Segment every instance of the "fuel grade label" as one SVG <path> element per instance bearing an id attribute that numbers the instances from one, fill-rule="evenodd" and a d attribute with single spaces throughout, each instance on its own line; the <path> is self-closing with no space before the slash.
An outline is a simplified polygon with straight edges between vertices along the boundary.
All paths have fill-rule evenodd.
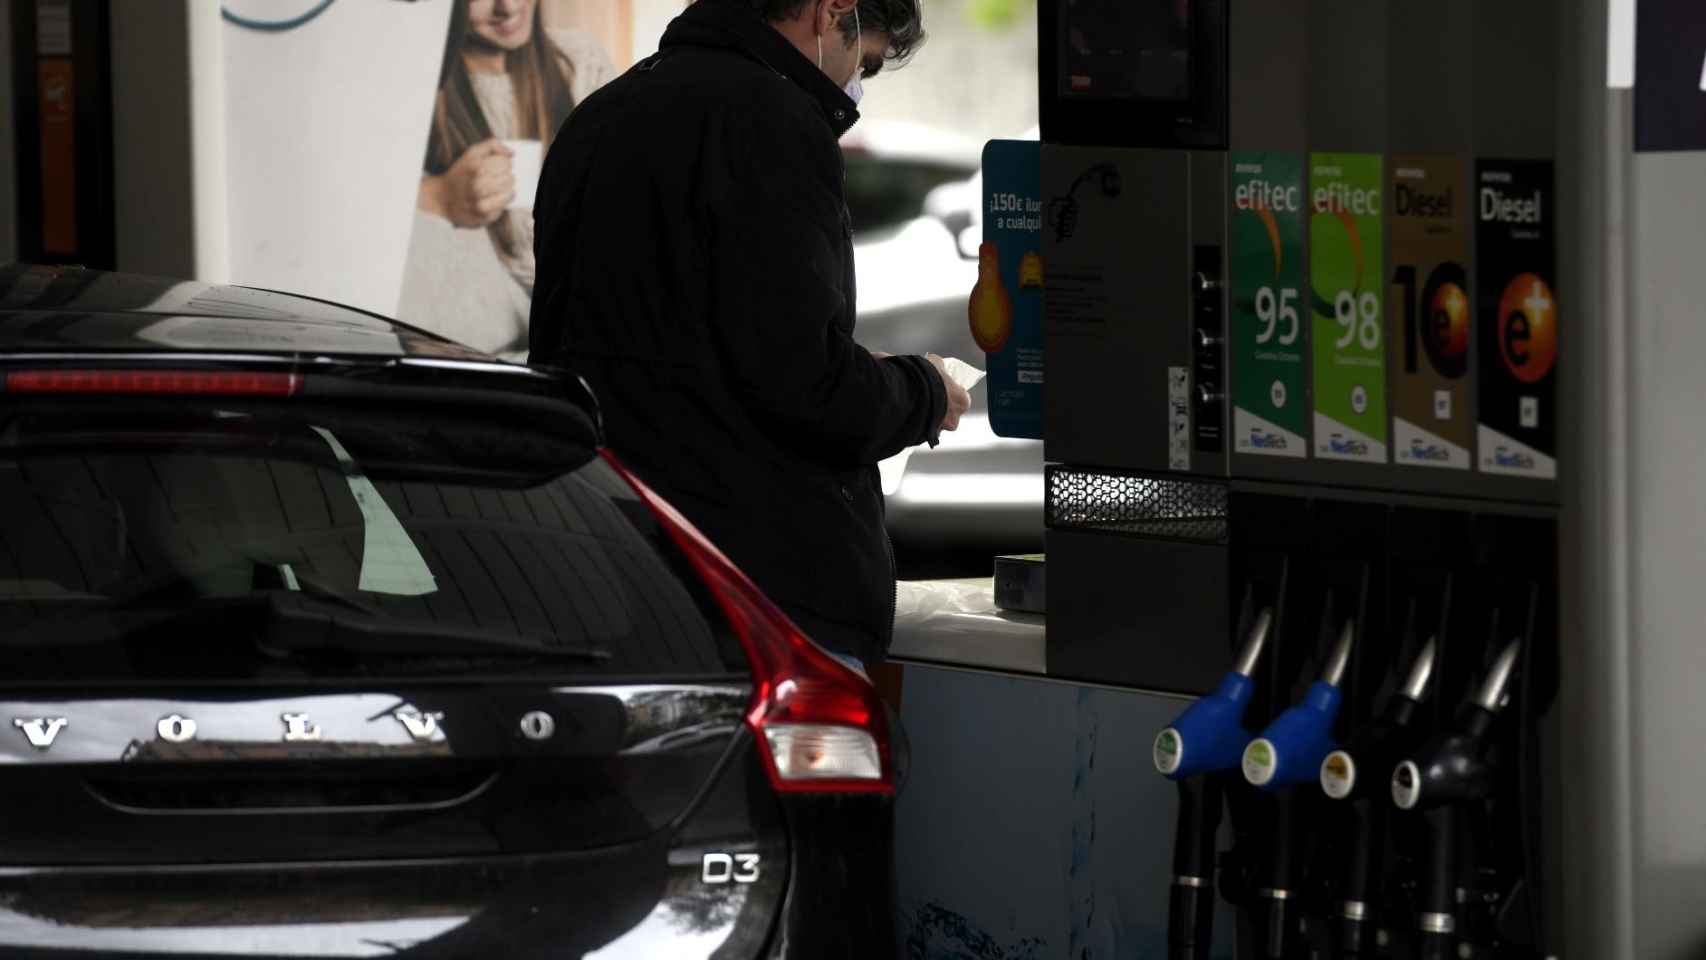
<path id="1" fill-rule="evenodd" d="M 1386 356 L 1385 352 L 1382 159 L 1379 154 L 1311 154 L 1310 171 L 1310 261 L 1314 380 L 1313 446 L 1318 458 L 1376 463 L 1387 463 Z"/>
<path id="2" fill-rule="evenodd" d="M 1556 478 L 1556 364 L 1560 327 L 1559 309 L 1554 289 L 1553 176 L 1551 162 L 1483 159 L 1476 166 L 1476 210 L 1478 355 L 1478 467 L 1485 473 L 1546 479 Z"/>
<path id="3" fill-rule="evenodd" d="M 1474 443 L 1469 370 L 1474 308 L 1468 272 L 1469 246 L 1467 162 L 1452 156 L 1399 156 L 1392 157 L 1389 205 L 1391 224 L 1388 330 L 1397 352 L 1392 378 L 1394 462 L 1401 465 L 1468 470 L 1471 466 Z"/>
<path id="4" fill-rule="evenodd" d="M 1308 457 L 1308 387 L 1305 361 L 1309 343 L 1303 270 L 1303 229 L 1305 200 L 1300 154 L 1238 151 L 1232 155 L 1230 284 L 1234 451 L 1241 454 L 1297 458 Z"/>

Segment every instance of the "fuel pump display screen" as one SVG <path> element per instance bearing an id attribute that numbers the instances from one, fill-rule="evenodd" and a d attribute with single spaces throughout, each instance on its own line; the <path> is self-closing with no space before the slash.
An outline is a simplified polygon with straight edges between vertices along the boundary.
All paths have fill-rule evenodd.
<path id="1" fill-rule="evenodd" d="M 1191 98 L 1191 0 L 1062 0 L 1060 7 L 1059 95 L 1073 99 L 1128 100 L 1182 102 Z"/>

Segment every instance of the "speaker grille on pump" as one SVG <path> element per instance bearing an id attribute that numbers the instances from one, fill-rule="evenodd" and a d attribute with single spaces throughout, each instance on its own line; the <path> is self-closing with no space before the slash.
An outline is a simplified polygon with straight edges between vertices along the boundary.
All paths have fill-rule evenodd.
<path id="1" fill-rule="evenodd" d="M 1226 543 L 1228 491 L 1224 484 L 1124 472 L 1098 471 L 1051 464 L 1046 469 L 1046 521 L 1049 528 L 1105 532 L 1212 543 Z"/>

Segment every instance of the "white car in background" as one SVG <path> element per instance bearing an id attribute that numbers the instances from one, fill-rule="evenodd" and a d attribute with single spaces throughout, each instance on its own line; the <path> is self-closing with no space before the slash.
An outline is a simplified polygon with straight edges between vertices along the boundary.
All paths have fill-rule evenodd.
<path id="1" fill-rule="evenodd" d="M 857 340 L 869 349 L 899 354 L 935 353 L 986 368 L 986 358 L 970 334 L 966 303 L 977 278 L 977 248 L 981 238 L 981 143 L 922 127 L 862 123 L 843 140 L 848 204 L 853 219 L 858 290 Z M 984 385 L 972 389 L 972 406 L 957 431 L 944 434 L 937 448 L 917 448 L 883 465 L 890 534 L 902 548 L 986 549 L 992 553 L 1040 551 L 1043 532 L 1043 461 L 1041 440 L 998 438 L 990 428 Z"/>

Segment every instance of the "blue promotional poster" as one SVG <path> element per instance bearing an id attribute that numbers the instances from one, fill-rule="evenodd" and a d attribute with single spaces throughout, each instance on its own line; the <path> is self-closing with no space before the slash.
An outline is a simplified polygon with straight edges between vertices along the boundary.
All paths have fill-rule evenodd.
<path id="1" fill-rule="evenodd" d="M 1001 437 L 1041 439 L 1043 434 L 1043 351 L 1042 324 L 1043 266 L 1041 258 L 1042 203 L 1040 185 L 1040 144 L 1035 141 L 994 140 L 986 144 L 982 158 L 983 241 L 979 250 L 979 277 L 969 300 L 968 319 L 973 337 L 987 355 L 989 416 L 993 432 Z"/>

